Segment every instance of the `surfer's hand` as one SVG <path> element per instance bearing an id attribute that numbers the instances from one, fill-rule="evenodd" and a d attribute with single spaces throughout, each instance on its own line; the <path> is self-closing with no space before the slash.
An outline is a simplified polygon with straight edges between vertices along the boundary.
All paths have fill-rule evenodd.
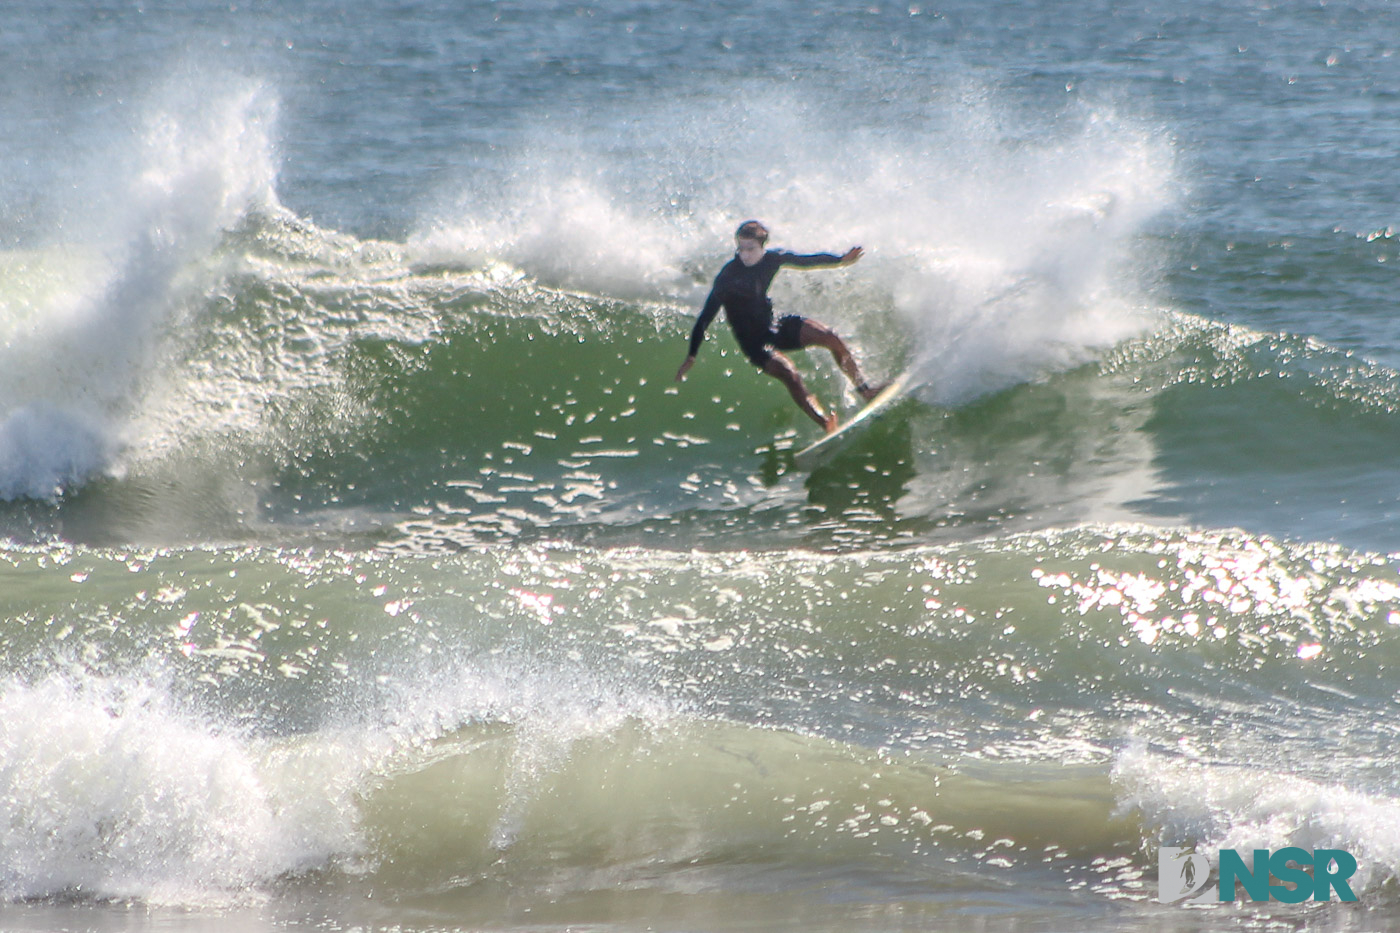
<path id="1" fill-rule="evenodd" d="M 688 356 L 679 368 L 675 377 L 675 381 L 679 382 L 683 380 L 685 376 L 695 362 L 695 356 Z"/>
<path id="2" fill-rule="evenodd" d="M 850 265 L 858 261 L 863 255 L 863 247 L 859 246 L 854 246 L 841 259 L 842 266 Z"/>

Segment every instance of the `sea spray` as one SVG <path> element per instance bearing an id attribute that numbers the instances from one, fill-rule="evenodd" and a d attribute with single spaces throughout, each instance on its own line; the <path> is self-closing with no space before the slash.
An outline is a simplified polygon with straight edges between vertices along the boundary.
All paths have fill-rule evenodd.
<path id="1" fill-rule="evenodd" d="M 693 314 L 713 274 L 732 252 L 732 231 L 744 218 L 761 217 L 775 231 L 771 245 L 810 253 L 865 245 L 868 259 L 838 276 L 784 274 L 773 287 L 779 310 L 818 317 L 854 339 L 879 368 L 915 361 L 929 401 L 953 404 L 1076 364 L 1148 327 L 1153 320 L 1143 293 L 1159 260 L 1136 251 L 1145 226 L 1173 206 L 1177 192 L 1171 148 L 1108 104 L 1071 107 L 1043 127 L 984 92 L 954 102 L 930 100 L 902 132 L 840 124 L 842 109 L 783 94 L 680 117 L 671 104 L 641 118 L 624 153 L 645 145 L 653 155 L 642 163 L 591 153 L 589 164 L 556 137 L 535 142 L 504 189 L 491 194 L 473 186 L 448 197 L 409 244 L 431 262 L 507 260 L 548 285 L 663 301 Z M 893 322 L 914 336 L 906 342 L 882 340 Z"/>
<path id="2" fill-rule="evenodd" d="M 351 858 L 359 847 L 350 778 L 356 777 L 355 753 L 329 737 L 313 745 L 255 739 L 237 727 L 191 713 L 159 670 L 144 669 L 133 675 L 100 675 L 75 666 L 31 681 L 11 674 L 0 683 L 0 798 L 7 816 L 0 829 L 0 895 L 10 899 L 74 896 L 132 899 L 158 904 L 225 904 L 259 897 L 256 885 L 283 874 L 320 866 L 333 857 Z"/>
<path id="3" fill-rule="evenodd" d="M 44 279 L 64 278 L 68 287 L 11 288 L 11 300 L 0 308 L 5 333 L 13 335 L 0 352 L 0 497 L 51 497 L 101 471 L 119 470 L 121 449 L 136 442 L 144 396 L 162 393 L 160 370 L 170 341 L 178 341 L 183 307 L 208 286 L 201 269 L 222 234 L 248 212 L 275 204 L 271 135 L 276 105 L 262 87 L 233 87 L 210 94 L 207 85 L 171 84 L 146 101 L 135 129 L 113 132 L 105 159 L 87 168 L 91 179 L 69 191 L 53 191 L 54 212 L 72 217 L 20 272 Z"/>
<path id="4" fill-rule="evenodd" d="M 1014 118 L 986 105 L 953 121 L 948 137 L 913 170 L 921 196 L 910 208 L 888 203 L 898 259 L 889 271 L 894 307 L 916 335 L 914 357 L 926 400 L 949 406 L 1084 363 L 1123 340 L 1144 333 L 1156 320 L 1144 295 L 1159 258 L 1142 252 L 1140 237 L 1148 223 L 1173 205 L 1172 152 L 1111 110 L 1086 107 L 1065 114 L 1044 138 L 1022 139 Z M 908 171 L 908 165 L 885 168 L 885 172 Z"/>

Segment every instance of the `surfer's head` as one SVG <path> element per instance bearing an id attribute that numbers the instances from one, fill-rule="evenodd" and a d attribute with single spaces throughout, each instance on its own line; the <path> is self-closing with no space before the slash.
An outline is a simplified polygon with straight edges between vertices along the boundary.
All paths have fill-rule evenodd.
<path id="1" fill-rule="evenodd" d="M 769 231 L 762 223 L 756 220 L 749 220 L 740 225 L 735 234 L 736 240 L 747 239 L 756 241 L 765 245 L 769 235 Z"/>
<path id="2" fill-rule="evenodd" d="M 770 233 L 764 225 L 754 219 L 742 224 L 736 232 L 735 236 L 739 259 L 747 266 L 755 265 L 764 255 L 766 242 Z"/>

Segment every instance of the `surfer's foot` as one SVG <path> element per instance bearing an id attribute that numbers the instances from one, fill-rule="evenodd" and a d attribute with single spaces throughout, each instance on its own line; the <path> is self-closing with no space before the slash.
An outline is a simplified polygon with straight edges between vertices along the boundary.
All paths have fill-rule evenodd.
<path id="1" fill-rule="evenodd" d="M 872 386 L 867 382 L 863 382 L 855 387 L 856 391 L 861 395 L 864 400 L 868 402 L 872 400 L 888 387 L 889 383 L 882 383 Z"/>
<path id="2" fill-rule="evenodd" d="M 834 412 L 828 414 L 825 419 L 823 425 L 825 433 L 829 435 L 835 432 L 838 426 L 838 417 Z"/>

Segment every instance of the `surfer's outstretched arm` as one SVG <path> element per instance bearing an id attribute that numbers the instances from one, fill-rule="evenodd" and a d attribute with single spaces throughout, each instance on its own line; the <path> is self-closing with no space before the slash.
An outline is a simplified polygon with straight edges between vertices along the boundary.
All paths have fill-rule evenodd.
<path id="1" fill-rule="evenodd" d="M 807 254 L 799 254 L 782 251 L 776 251 L 782 265 L 803 268 L 828 268 L 849 266 L 860 260 L 864 252 L 862 246 L 856 246 L 839 256 L 827 253 Z"/>

